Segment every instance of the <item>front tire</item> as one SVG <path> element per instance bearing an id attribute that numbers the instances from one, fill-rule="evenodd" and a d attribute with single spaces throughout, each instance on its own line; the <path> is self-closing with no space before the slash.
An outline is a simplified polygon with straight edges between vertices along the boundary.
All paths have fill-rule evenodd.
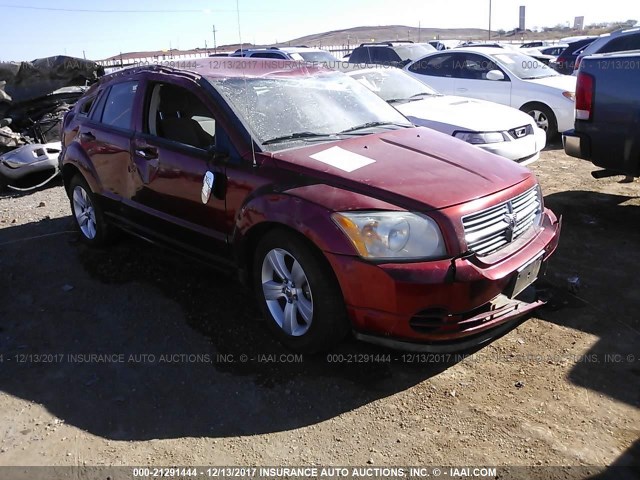
<path id="1" fill-rule="evenodd" d="M 68 189 L 72 212 L 77 227 L 82 241 L 87 244 L 93 246 L 102 246 L 108 243 L 111 231 L 110 227 L 105 220 L 103 212 L 94 195 L 84 178 L 79 175 L 75 175 L 69 184 Z"/>
<path id="2" fill-rule="evenodd" d="M 556 116 L 548 106 L 540 103 L 531 103 L 521 107 L 521 111 L 525 112 L 533 118 L 539 128 L 541 128 L 546 132 L 547 144 L 551 143 L 558 135 L 558 129 Z"/>
<path id="3" fill-rule="evenodd" d="M 283 344 L 293 350 L 308 353 L 313 353 L 331 348 L 341 341 L 348 334 L 350 327 L 341 291 L 334 274 L 326 260 L 303 239 L 292 233 L 281 230 L 274 230 L 266 235 L 259 243 L 255 253 L 253 268 L 253 283 L 259 305 L 270 329 Z"/>

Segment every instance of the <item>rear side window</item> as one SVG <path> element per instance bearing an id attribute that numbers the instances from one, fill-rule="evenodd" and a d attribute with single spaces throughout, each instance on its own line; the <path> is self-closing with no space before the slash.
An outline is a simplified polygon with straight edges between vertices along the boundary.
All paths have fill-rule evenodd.
<path id="1" fill-rule="evenodd" d="M 263 58 L 280 59 L 284 59 L 286 58 L 283 54 L 275 52 L 256 52 L 251 55 L 252 58 Z"/>
<path id="2" fill-rule="evenodd" d="M 460 56 L 451 54 L 442 54 L 424 58 L 415 62 L 409 67 L 409 71 L 420 74 L 425 75 L 441 77 L 454 77 L 454 60 L 457 60 L 459 64 L 464 58 Z"/>
<path id="3" fill-rule="evenodd" d="M 368 50 L 371 56 L 371 61 L 376 62 L 397 62 L 402 61 L 400 57 L 393 49 L 386 47 L 376 47 Z"/>
<path id="4" fill-rule="evenodd" d="M 78 112 L 79 115 L 86 116 L 88 115 L 94 102 L 96 97 L 94 96 L 90 98 L 89 98 L 82 103 L 79 107 Z"/>
<path id="5" fill-rule="evenodd" d="M 108 93 L 102 114 L 101 123 L 114 127 L 126 129 L 131 129 L 132 112 L 134 100 L 138 85 L 138 81 L 129 81 L 113 85 Z"/>
<path id="6" fill-rule="evenodd" d="M 632 34 L 613 39 L 602 48 L 601 53 L 605 53 L 621 51 L 626 51 L 640 49 L 640 33 L 636 34 Z"/>

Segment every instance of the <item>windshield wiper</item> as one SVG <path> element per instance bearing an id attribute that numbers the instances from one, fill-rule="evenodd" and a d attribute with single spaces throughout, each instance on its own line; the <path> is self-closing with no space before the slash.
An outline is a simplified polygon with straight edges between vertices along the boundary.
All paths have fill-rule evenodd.
<path id="1" fill-rule="evenodd" d="M 349 128 L 338 133 L 341 134 L 352 132 L 359 130 L 377 127 L 388 126 L 394 126 L 406 128 L 413 126 L 410 124 L 402 124 L 393 122 L 381 121 L 374 122 L 369 122 Z"/>
<path id="2" fill-rule="evenodd" d="M 305 139 L 323 137 L 330 137 L 334 135 L 328 134 L 322 134 L 309 131 L 305 131 L 303 132 L 297 132 L 290 134 L 277 137 L 261 142 L 262 145 L 266 145 L 283 142 L 288 140 Z"/>
<path id="3" fill-rule="evenodd" d="M 387 100 L 388 103 L 397 103 L 408 102 L 417 101 L 421 99 L 426 96 L 436 96 L 437 94 L 425 92 L 420 92 L 422 93 L 415 94 L 408 97 L 400 98 L 396 98 Z"/>
<path id="4" fill-rule="evenodd" d="M 411 99 L 420 97 L 425 96 L 436 96 L 439 94 L 426 92 L 422 92 L 413 95 L 410 97 Z"/>

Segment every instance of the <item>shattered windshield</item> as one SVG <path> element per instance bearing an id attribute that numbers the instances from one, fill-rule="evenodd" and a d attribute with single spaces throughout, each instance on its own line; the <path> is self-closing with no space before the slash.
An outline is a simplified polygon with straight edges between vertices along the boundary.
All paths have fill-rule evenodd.
<path id="1" fill-rule="evenodd" d="M 284 148 L 279 141 L 284 140 L 291 142 L 338 140 L 340 134 L 358 134 L 373 133 L 367 129 L 408 127 L 412 124 L 396 110 L 356 81 L 339 72 L 329 72 L 311 76 L 208 79 L 211 83 L 229 103 L 252 133 L 256 141 L 264 145 L 270 150 Z"/>

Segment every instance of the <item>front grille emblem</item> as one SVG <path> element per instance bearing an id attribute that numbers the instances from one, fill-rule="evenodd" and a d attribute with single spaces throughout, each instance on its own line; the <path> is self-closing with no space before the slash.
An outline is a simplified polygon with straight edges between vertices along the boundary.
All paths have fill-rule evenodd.
<path id="1" fill-rule="evenodd" d="M 517 224 L 517 213 L 505 213 L 503 219 L 507 223 L 507 227 L 505 231 L 505 236 L 508 243 L 512 242 Z"/>

